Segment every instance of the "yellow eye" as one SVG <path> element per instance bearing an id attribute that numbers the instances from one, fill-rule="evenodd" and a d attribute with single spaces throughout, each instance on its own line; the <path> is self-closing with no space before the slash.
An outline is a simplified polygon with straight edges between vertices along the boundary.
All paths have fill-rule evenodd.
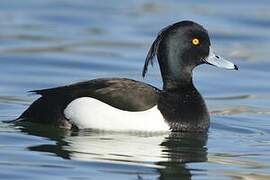
<path id="1" fill-rule="evenodd" d="M 192 44 L 196 46 L 200 44 L 200 42 L 198 38 L 193 38 L 192 40 Z"/>

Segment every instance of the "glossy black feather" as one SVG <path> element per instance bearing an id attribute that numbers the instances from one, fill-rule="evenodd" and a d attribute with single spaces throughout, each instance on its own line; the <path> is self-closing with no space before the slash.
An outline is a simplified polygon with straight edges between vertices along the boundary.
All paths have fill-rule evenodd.
<path id="1" fill-rule="evenodd" d="M 203 99 L 200 94 L 192 84 L 189 84 L 184 87 L 179 89 L 175 89 L 167 91 L 161 91 L 158 102 L 158 108 L 170 126 L 171 130 L 176 131 L 204 131 L 208 129 L 209 125 L 209 115 L 207 112 L 207 108 Z"/>
<path id="2" fill-rule="evenodd" d="M 176 25 L 177 23 L 170 25 L 164 28 L 158 33 L 157 37 L 152 44 L 148 52 L 146 57 L 145 62 L 142 73 L 142 75 L 144 78 L 147 72 L 149 63 L 153 66 L 153 62 L 154 58 L 157 54 L 158 52 L 159 44 L 167 30 L 171 27 Z"/>
<path id="3" fill-rule="evenodd" d="M 134 80 L 118 78 L 114 78 L 110 79 L 96 79 L 89 81 L 82 82 L 66 86 L 48 89 L 30 91 L 42 96 L 34 102 L 18 119 L 28 119 L 34 121 L 50 122 L 54 122 L 58 123 L 64 121 L 65 119 L 63 112 L 67 105 L 72 101 L 78 98 L 83 97 L 91 97 L 97 99 L 114 107 L 122 110 L 129 111 L 141 111 L 146 110 L 156 105 L 158 100 L 158 95 L 160 90 L 150 85 L 140 82 Z"/>

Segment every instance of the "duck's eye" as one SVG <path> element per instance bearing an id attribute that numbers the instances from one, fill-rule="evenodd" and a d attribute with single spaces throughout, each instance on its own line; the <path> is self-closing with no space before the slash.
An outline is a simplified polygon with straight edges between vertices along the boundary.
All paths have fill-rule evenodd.
<path id="1" fill-rule="evenodd" d="M 198 38 L 193 38 L 192 40 L 192 44 L 196 46 L 200 44 L 200 42 Z"/>

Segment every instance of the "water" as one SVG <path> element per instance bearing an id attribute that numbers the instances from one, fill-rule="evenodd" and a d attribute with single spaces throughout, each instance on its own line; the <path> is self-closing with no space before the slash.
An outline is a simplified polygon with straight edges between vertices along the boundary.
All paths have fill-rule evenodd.
<path id="1" fill-rule="evenodd" d="M 0 123 L 0 179 L 159 179 L 270 179 L 270 109 L 269 76 L 270 20 L 269 1 L 263 0 L 253 2 L 228 0 L 223 2 L 213 1 L 145 1 L 141 0 L 131 1 L 117 1 L 49 0 L 45 1 L 27 0 L 0 0 L 0 121 L 12 119 L 18 116 L 38 96 L 29 96 L 28 90 L 52 87 L 99 77 L 126 77 L 142 81 L 141 71 L 148 48 L 159 30 L 163 27 L 176 21 L 187 19 L 194 20 L 204 25 L 210 33 L 212 45 L 217 53 L 231 60 L 240 67 L 239 71 L 227 71 L 204 65 L 196 69 L 194 80 L 197 87 L 205 98 L 211 115 L 211 127 L 208 134 L 196 134 L 180 133 L 158 134 L 93 132 L 85 131 L 73 132 L 37 125 L 14 126 Z M 157 65 L 150 69 L 145 81 L 158 87 L 162 86 Z"/>

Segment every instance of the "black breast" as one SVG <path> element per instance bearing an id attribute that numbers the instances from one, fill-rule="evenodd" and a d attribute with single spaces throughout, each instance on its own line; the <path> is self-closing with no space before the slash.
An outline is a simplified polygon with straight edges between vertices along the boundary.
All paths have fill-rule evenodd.
<path id="1" fill-rule="evenodd" d="M 160 97 L 158 103 L 158 108 L 161 112 L 170 126 L 173 131 L 205 131 L 209 126 L 209 115 L 205 104 L 203 99 L 197 90 L 196 90 L 192 84 L 191 87 L 182 87 L 178 89 L 163 91 L 161 92 Z"/>

